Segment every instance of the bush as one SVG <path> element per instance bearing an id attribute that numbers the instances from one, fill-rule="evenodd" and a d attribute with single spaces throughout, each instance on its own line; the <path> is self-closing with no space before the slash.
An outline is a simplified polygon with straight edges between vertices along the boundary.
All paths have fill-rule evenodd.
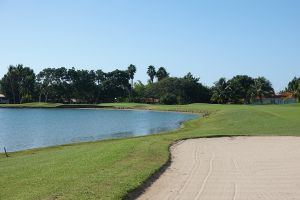
<path id="1" fill-rule="evenodd" d="M 165 97 L 170 96 L 165 94 L 171 94 L 176 96 L 176 102 L 179 104 L 200 103 L 209 102 L 211 97 L 209 88 L 199 83 L 197 78 L 191 77 L 191 75 L 183 78 L 177 78 L 173 77 L 165 78 L 162 80 L 155 83 L 146 85 L 144 92 L 140 97 L 151 98 L 156 98 L 161 100 L 161 104 L 165 102 Z M 167 105 L 171 103 L 167 100 Z M 173 99 L 174 101 L 174 96 Z"/>
<path id="2" fill-rule="evenodd" d="M 176 95 L 169 93 L 168 93 L 164 95 L 160 98 L 160 103 L 168 105 L 172 105 L 177 104 L 177 99 Z"/>

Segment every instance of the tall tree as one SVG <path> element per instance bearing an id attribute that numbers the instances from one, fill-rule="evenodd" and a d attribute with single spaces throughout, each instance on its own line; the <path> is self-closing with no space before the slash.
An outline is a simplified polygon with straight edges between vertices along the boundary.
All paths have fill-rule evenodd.
<path id="1" fill-rule="evenodd" d="M 51 91 L 52 87 L 54 83 L 54 68 L 44 68 L 37 76 L 37 82 L 39 89 L 39 101 L 41 101 L 42 97 L 43 95 L 44 97 L 44 101 L 47 102 L 48 100 L 49 95 Z"/>
<path id="2" fill-rule="evenodd" d="M 69 70 L 68 75 L 69 73 L 71 87 L 72 89 L 72 97 L 81 102 L 90 103 L 94 103 L 96 100 L 96 75 L 94 71 L 92 69 L 91 71 L 87 70 L 77 70 L 73 69 Z"/>
<path id="3" fill-rule="evenodd" d="M 103 99 L 101 99 L 101 95 L 103 92 L 103 83 L 106 79 L 106 73 L 101 70 L 97 70 L 95 73 L 96 77 L 95 76 L 96 84 L 96 92 L 95 90 L 96 101 L 97 103 L 102 102 Z"/>
<path id="4" fill-rule="evenodd" d="M 50 98 L 52 102 L 63 102 L 67 100 L 69 101 L 71 97 L 71 93 L 70 82 L 68 71 L 66 68 L 62 67 L 58 68 L 46 68 L 41 71 L 37 76 L 37 85 L 39 89 L 39 101 L 43 98 L 46 103 Z"/>
<path id="5" fill-rule="evenodd" d="M 136 72 L 136 66 L 132 64 L 130 64 L 127 70 L 130 78 L 131 80 L 131 87 L 133 87 L 133 84 L 134 76 Z"/>
<path id="6" fill-rule="evenodd" d="M 106 73 L 101 70 L 98 70 L 94 73 L 96 73 L 96 84 L 99 85 L 102 83 L 103 83 L 103 82 L 106 78 Z"/>
<path id="7" fill-rule="evenodd" d="M 183 78 L 186 80 L 188 80 L 196 83 L 199 82 L 200 78 L 197 78 L 192 75 L 191 72 L 188 72 Z"/>
<path id="8" fill-rule="evenodd" d="M 149 84 L 146 90 L 146 96 L 148 97 L 160 99 L 161 103 L 174 104 L 176 103 L 183 104 L 201 102 L 209 102 L 210 98 L 210 94 L 209 89 L 198 82 L 199 79 L 192 76 L 189 74 L 183 78 L 171 77 L 164 78 L 164 79 L 153 84 Z"/>
<path id="9" fill-rule="evenodd" d="M 130 64 L 127 70 L 128 72 L 129 77 L 131 80 L 131 84 L 129 96 L 130 102 L 131 100 L 133 87 L 133 83 L 135 72 L 136 74 L 136 69 L 135 65 L 131 64 Z"/>
<path id="10" fill-rule="evenodd" d="M 288 88 L 286 90 L 292 93 L 295 98 L 297 98 L 298 102 L 300 102 L 300 76 L 299 78 L 295 77 L 294 76 L 293 80 L 291 80 L 288 84 Z"/>
<path id="11" fill-rule="evenodd" d="M 165 78 L 169 77 L 169 74 L 164 67 L 161 67 L 157 70 L 156 75 L 156 76 L 158 80 L 159 81 L 163 80 Z"/>
<path id="12" fill-rule="evenodd" d="M 156 75 L 156 70 L 154 66 L 150 65 L 148 68 L 147 73 L 150 79 L 150 82 L 153 83 L 154 82 L 154 78 Z"/>
<path id="13" fill-rule="evenodd" d="M 182 78 L 181 79 L 182 90 L 184 91 L 181 101 L 184 103 L 194 103 L 201 102 L 206 103 L 210 102 L 211 95 L 210 94 L 210 89 L 199 82 L 200 78 L 194 77 L 190 72 Z"/>
<path id="14" fill-rule="evenodd" d="M 1 87 L 4 94 L 9 98 L 10 102 L 17 103 L 29 102 L 33 99 L 34 95 L 35 85 L 35 75 L 33 71 L 33 70 L 28 67 L 22 67 L 24 66 L 20 64 L 16 66 L 9 66 L 8 72 L 5 74 L 1 81 Z"/>
<path id="15" fill-rule="evenodd" d="M 246 75 L 238 75 L 229 80 L 228 83 L 228 87 L 230 95 L 230 101 L 237 103 L 241 102 L 245 104 L 249 104 L 252 96 L 252 86 L 254 83 L 254 79 Z"/>
<path id="16" fill-rule="evenodd" d="M 227 82 L 225 78 L 221 78 L 216 82 L 215 82 L 213 87 L 212 90 L 212 94 L 211 101 L 217 103 L 222 104 L 227 103 L 229 98 L 228 91 L 228 86 Z"/>
<path id="17" fill-rule="evenodd" d="M 118 69 L 111 72 L 109 72 L 106 74 L 106 78 L 104 82 L 103 83 L 103 90 L 104 100 L 108 102 L 111 102 L 115 100 L 116 99 L 124 98 L 128 96 L 128 91 L 130 90 L 130 86 L 129 81 L 130 78 L 127 71 L 118 70 Z"/>
<path id="18" fill-rule="evenodd" d="M 262 99 L 265 97 L 269 97 L 273 95 L 275 93 L 273 88 L 271 82 L 264 77 L 257 77 L 259 78 L 255 78 L 252 87 L 253 92 L 252 93 L 253 98 L 254 98 L 258 97 L 262 103 Z"/>
<path id="19" fill-rule="evenodd" d="M 140 98 L 138 99 L 145 98 L 146 96 L 146 92 L 147 86 L 143 84 L 139 79 L 134 85 L 134 87 L 135 97 Z"/>

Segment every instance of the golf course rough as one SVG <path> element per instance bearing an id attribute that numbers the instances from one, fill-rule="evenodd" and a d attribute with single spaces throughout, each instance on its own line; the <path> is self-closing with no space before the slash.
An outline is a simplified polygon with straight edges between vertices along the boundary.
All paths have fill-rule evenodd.
<path id="1" fill-rule="evenodd" d="M 139 109 L 201 113 L 209 113 L 209 117 L 199 118 L 184 123 L 184 127 L 175 131 L 141 137 L 111 140 L 74 144 L 10 153 L 10 157 L 6 158 L 4 154 L 0 154 L 0 199 L 107 199 L 120 199 L 124 197 L 130 192 L 137 188 L 154 173 L 160 169 L 170 158 L 169 146 L 176 141 L 189 138 L 194 138 L 224 136 L 272 136 L 276 135 L 295 136 L 300 135 L 300 104 L 284 105 L 252 106 L 248 105 L 220 105 L 198 104 L 170 106 L 135 104 L 100 104 L 101 107 L 105 106 L 126 109 Z M 36 103 L 27 107 L 53 107 L 60 106 L 49 104 L 43 105 Z"/>

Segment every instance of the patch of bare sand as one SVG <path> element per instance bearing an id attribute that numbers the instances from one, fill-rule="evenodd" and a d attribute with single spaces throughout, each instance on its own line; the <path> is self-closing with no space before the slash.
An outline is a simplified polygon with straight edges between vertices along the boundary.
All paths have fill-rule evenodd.
<path id="1" fill-rule="evenodd" d="M 172 161 L 171 165 L 138 199 L 164 200 L 167 199 L 174 200 L 178 199 L 197 200 L 265 200 L 296 200 L 300 199 L 300 137 L 226 137 L 222 138 L 193 139 L 187 140 L 173 146 L 171 150 L 172 156 Z"/>

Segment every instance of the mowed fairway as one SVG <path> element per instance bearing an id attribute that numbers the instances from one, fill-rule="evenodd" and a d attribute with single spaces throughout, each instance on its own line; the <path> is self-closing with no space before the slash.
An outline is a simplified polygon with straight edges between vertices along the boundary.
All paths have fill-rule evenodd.
<path id="1" fill-rule="evenodd" d="M 300 105 L 296 104 L 292 105 L 253 106 L 235 105 L 219 105 L 197 104 L 178 106 L 153 106 L 138 104 L 103 104 L 100 106 L 112 106 L 126 108 L 153 109 L 153 110 L 195 112 L 201 113 L 208 112 L 210 116 L 186 122 L 184 128 L 172 132 L 135 138 L 112 140 L 77 144 L 11 153 L 8 159 L 2 153 L 0 157 L 0 199 L 118 199 L 122 198 L 138 186 L 169 160 L 169 147 L 174 141 L 182 139 L 211 136 L 252 135 L 263 135 L 267 136 L 276 135 L 288 135 L 295 136 L 300 135 Z"/>

